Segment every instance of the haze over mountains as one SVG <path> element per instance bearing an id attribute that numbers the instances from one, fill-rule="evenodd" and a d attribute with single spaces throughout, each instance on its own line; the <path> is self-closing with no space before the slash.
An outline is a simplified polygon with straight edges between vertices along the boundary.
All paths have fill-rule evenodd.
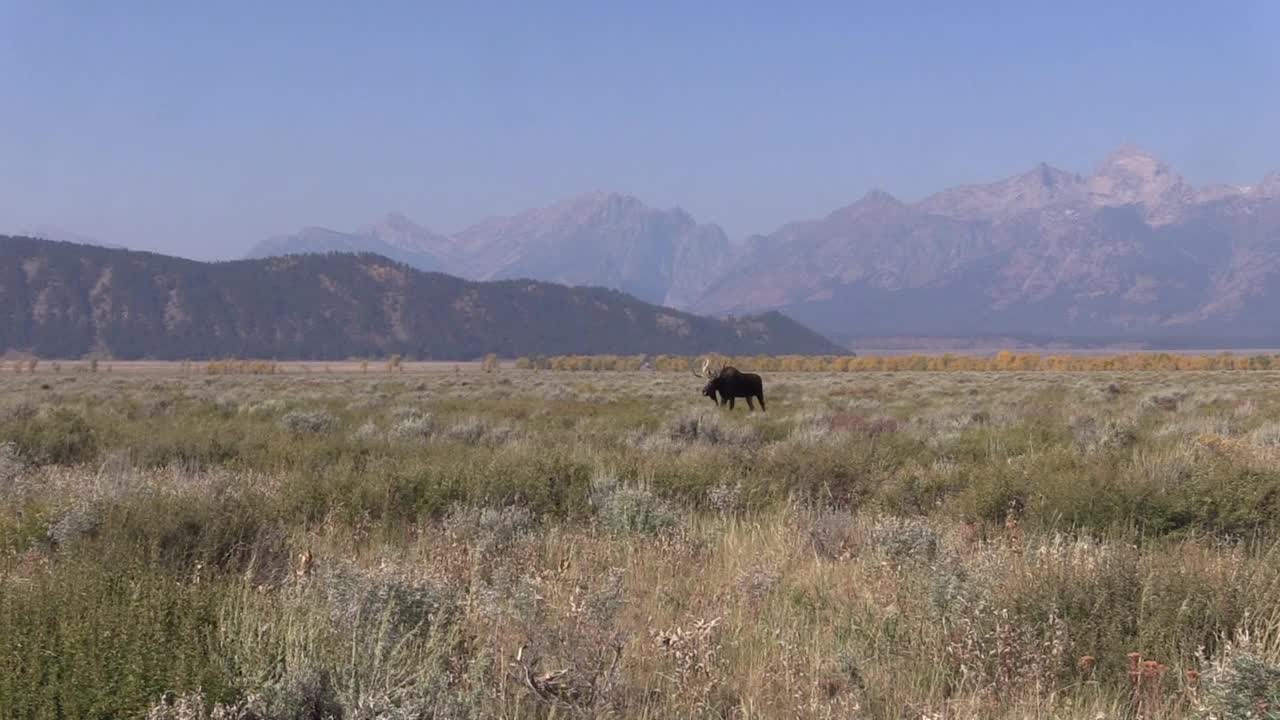
<path id="1" fill-rule="evenodd" d="M 776 308 L 818 329 L 842 336 L 913 335 L 1004 335 L 1093 342 L 1139 340 L 1165 344 L 1269 344 L 1280 338 L 1273 319 L 1280 303 L 1280 180 L 1272 175 L 1259 185 L 1194 188 L 1159 160 L 1130 147 L 1111 154 L 1091 176 L 1084 177 L 1041 165 L 1022 175 L 990 184 L 951 188 L 910 205 L 876 192 L 819 220 L 792 224 L 749 243 L 749 250 L 698 303 L 699 310 L 721 312 Z"/>
<path id="2" fill-rule="evenodd" d="M 397 214 L 350 234 L 313 228 L 260 243 L 252 256 L 327 250 L 362 250 L 474 279 L 530 278 L 574 285 L 615 287 L 648 301 L 697 312 L 731 314 L 778 310 L 836 338 L 1005 336 L 1084 343 L 1133 341 L 1187 345 L 1280 343 L 1280 327 L 1271 319 L 1280 313 L 1280 174 L 1272 174 L 1255 185 L 1194 187 L 1158 158 L 1133 147 L 1121 147 L 1086 176 L 1039 164 L 1025 173 L 991 183 L 950 188 L 910 204 L 878 191 L 818 219 L 789 223 L 771 233 L 732 243 L 717 225 L 700 224 L 682 209 L 656 210 L 626 195 L 593 192 L 552 206 L 485 221 L 451 236 L 430 231 Z"/>
<path id="3" fill-rule="evenodd" d="M 105 242 L 52 225 L 39 225 L 20 229 L 16 234 L 21 236 L 86 245 L 90 245 L 112 249 L 128 249 L 121 245 Z"/>
<path id="4" fill-rule="evenodd" d="M 719 226 L 698 224 L 683 209 L 655 210 L 628 195 L 598 192 L 570 198 L 546 208 L 528 210 L 509 217 L 492 217 L 449 237 L 418 225 L 400 213 L 392 213 L 378 222 L 350 233 L 308 227 L 296 234 L 271 238 L 258 244 L 249 254 L 249 258 L 305 252 L 360 251 L 382 254 L 424 270 L 442 271 L 476 280 L 530 278 L 563 284 L 601 286 L 620 290 L 645 301 L 680 308 L 691 308 L 729 259 L 729 241 Z"/>

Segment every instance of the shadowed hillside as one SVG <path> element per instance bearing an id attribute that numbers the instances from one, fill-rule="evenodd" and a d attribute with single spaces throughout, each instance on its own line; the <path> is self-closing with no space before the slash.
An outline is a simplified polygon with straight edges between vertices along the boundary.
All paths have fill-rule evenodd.
<path id="1" fill-rule="evenodd" d="M 0 237 L 0 351 L 24 351 L 47 357 L 77 357 L 95 353 L 122 359 L 169 359 L 237 356 L 288 359 L 322 359 L 399 354 L 422 359 L 467 359 L 491 352 L 503 355 L 581 353 L 834 353 L 840 350 L 824 338 L 777 313 L 726 321 L 712 320 L 644 303 L 620 292 L 597 288 L 572 288 L 534 281 L 472 282 L 444 274 L 422 272 L 373 254 L 317 254 L 206 264 L 162 255 L 26 238 Z"/>

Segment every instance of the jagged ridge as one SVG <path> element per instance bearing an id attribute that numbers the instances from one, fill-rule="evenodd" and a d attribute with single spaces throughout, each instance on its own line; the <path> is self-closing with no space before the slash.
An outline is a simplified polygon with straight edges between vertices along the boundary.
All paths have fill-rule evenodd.
<path id="1" fill-rule="evenodd" d="M 571 285 L 612 287 L 649 302 L 682 308 L 690 306 L 721 271 L 729 256 L 729 241 L 718 225 L 700 225 L 683 209 L 656 210 L 625 194 L 596 192 L 574 197 L 546 208 L 528 210 L 509 217 L 492 217 L 450 237 L 422 228 L 398 213 L 350 234 L 310 227 L 296 234 L 271 238 L 255 246 L 248 256 L 257 258 L 296 253 L 342 250 L 362 250 L 385 255 L 425 270 L 438 270 L 477 280 L 525 277 Z"/>
<path id="2" fill-rule="evenodd" d="M 1280 343 L 1272 318 L 1280 308 L 1280 182 L 1272 175 L 1258 186 L 1218 186 L 1197 190 L 1155 157 L 1134 148 L 1122 148 L 1106 158 L 1088 178 L 1042 164 L 1026 173 L 990 184 L 955 187 L 910 205 L 878 193 L 816 221 L 789 224 L 748 244 L 749 249 L 694 307 L 712 313 L 779 309 L 833 336 L 973 336 L 998 334 L 1077 341 L 1130 340 L 1193 344 Z"/>

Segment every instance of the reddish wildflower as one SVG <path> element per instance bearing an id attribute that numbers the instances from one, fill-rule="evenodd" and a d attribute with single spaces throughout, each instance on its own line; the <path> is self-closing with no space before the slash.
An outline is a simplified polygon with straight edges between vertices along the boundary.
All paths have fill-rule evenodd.
<path id="1" fill-rule="evenodd" d="M 1006 520 L 1005 525 L 1007 533 L 1008 539 L 1012 542 L 1016 544 L 1020 543 L 1022 539 L 1022 531 L 1019 519 L 1013 515 L 1009 515 Z"/>
<path id="2" fill-rule="evenodd" d="M 1079 658 L 1078 664 L 1079 668 L 1082 672 L 1087 674 L 1092 672 L 1094 670 L 1096 663 L 1096 659 L 1094 656 L 1086 655 Z"/>
<path id="3" fill-rule="evenodd" d="M 1141 673 L 1139 667 L 1141 660 L 1141 654 L 1136 652 L 1131 652 L 1127 654 L 1129 665 L 1128 675 L 1131 683 L 1136 686 L 1139 682 L 1141 677 Z"/>

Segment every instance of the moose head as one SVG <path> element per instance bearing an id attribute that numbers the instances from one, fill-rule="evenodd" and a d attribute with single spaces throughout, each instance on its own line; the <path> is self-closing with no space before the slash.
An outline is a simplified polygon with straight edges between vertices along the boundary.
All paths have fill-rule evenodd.
<path id="1" fill-rule="evenodd" d="M 703 378 L 708 381 L 704 386 L 702 390 L 703 395 L 712 399 L 713 403 L 719 404 L 720 400 L 717 396 L 717 391 L 718 385 L 717 380 L 726 368 L 722 363 L 712 370 L 711 365 L 712 359 L 707 355 L 704 359 L 700 370 L 692 370 L 695 377 Z"/>

